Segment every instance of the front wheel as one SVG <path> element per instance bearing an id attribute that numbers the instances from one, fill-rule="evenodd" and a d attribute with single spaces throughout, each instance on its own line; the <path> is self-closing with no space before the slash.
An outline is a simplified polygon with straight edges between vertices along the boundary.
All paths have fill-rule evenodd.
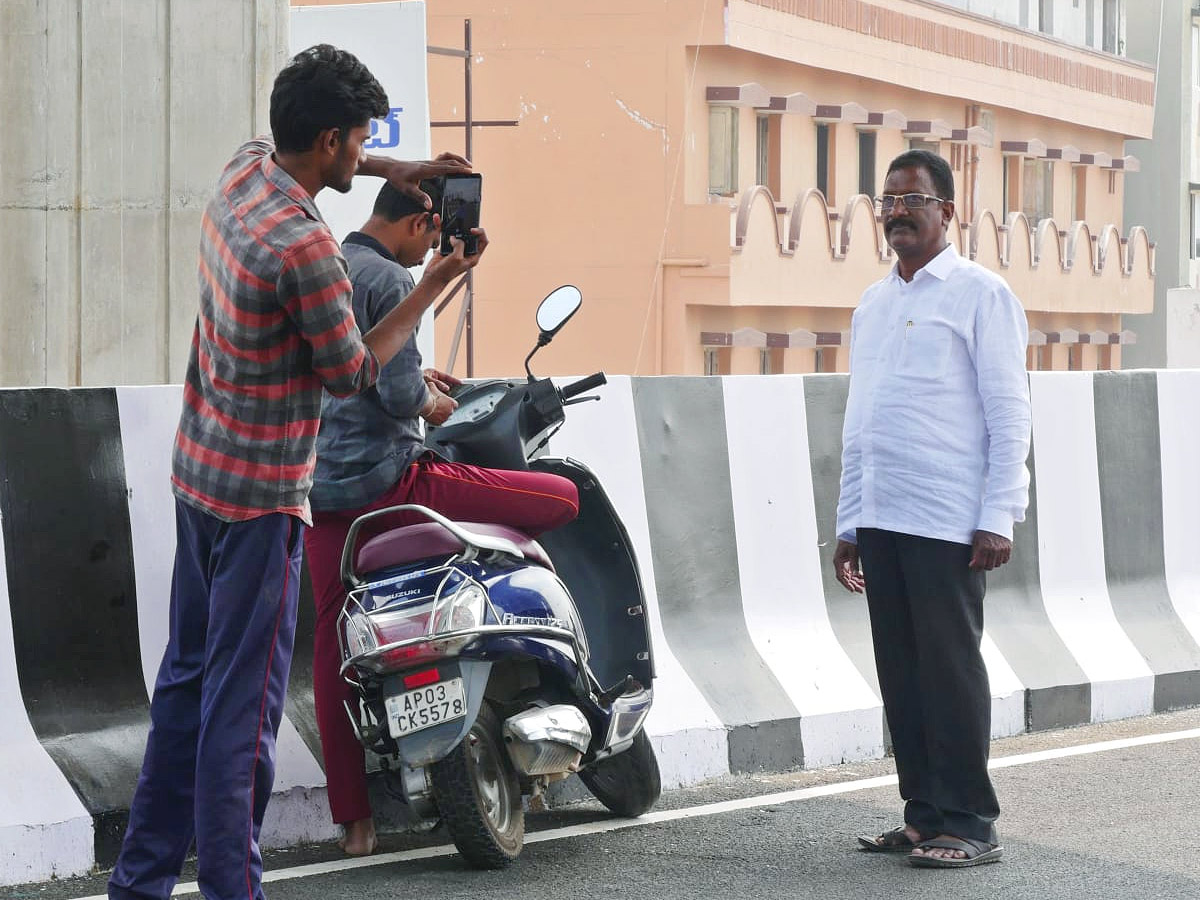
<path id="1" fill-rule="evenodd" d="M 591 793 L 612 812 L 620 816 L 635 817 L 642 815 L 654 805 L 661 793 L 660 773 L 653 748 L 644 730 L 640 730 L 629 748 L 618 754 L 608 757 L 581 771 L 579 776 Z"/>
<path id="2" fill-rule="evenodd" d="M 440 814 L 459 852 L 475 868 L 500 869 L 510 864 L 522 852 L 524 832 L 524 814 L 520 785 L 501 739 L 500 723 L 489 702 L 483 701 L 475 722 L 461 743 L 446 757 L 431 766 L 432 791 Z"/>

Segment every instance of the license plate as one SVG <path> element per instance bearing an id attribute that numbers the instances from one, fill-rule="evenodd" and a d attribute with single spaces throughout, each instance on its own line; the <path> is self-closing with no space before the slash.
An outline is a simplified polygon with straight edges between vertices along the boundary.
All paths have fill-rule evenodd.
<path id="1" fill-rule="evenodd" d="M 390 735 L 398 738 L 464 716 L 466 711 L 465 695 L 462 677 L 457 677 L 385 698 L 385 705 L 388 716 Z"/>

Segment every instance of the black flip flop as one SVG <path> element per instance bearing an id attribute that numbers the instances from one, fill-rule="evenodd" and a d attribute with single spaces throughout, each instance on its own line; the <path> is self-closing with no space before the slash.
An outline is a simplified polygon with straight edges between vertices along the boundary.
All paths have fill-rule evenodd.
<path id="1" fill-rule="evenodd" d="M 899 826 L 875 837 L 865 836 L 858 836 L 857 840 L 861 848 L 867 852 L 884 853 L 910 853 L 917 845 L 905 834 L 905 826 Z"/>
<path id="2" fill-rule="evenodd" d="M 948 836 L 921 841 L 917 846 L 920 850 L 925 850 L 937 848 L 941 849 L 958 850 L 967 855 L 963 859 L 930 857 L 910 854 L 908 858 L 909 863 L 915 867 L 938 868 L 957 868 L 970 867 L 999 861 L 1003 854 L 1003 847 L 998 844 Z"/>

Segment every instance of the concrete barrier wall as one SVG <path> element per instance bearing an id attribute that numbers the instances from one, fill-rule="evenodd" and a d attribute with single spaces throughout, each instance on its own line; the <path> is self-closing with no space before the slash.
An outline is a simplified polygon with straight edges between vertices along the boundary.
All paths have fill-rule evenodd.
<path id="1" fill-rule="evenodd" d="M 820 375 L 710 378 L 615 378 L 599 392 L 604 402 L 575 406 L 552 448 L 593 465 L 625 521 L 643 569 L 657 667 L 656 702 L 647 724 L 668 786 L 733 772 L 829 764 L 881 756 L 887 743 L 864 600 L 836 585 L 830 568 L 846 378 Z M 173 502 L 167 486 L 170 449 L 181 397 L 178 386 L 0 392 L 0 712 L 10 724 L 0 735 L 0 885 L 69 875 L 114 861 L 147 730 L 148 698 L 166 635 L 166 606 L 173 555 Z M 1015 561 L 989 578 L 984 649 L 991 679 L 995 736 L 1200 704 L 1200 556 L 1194 550 L 1200 475 L 1194 463 L 1200 425 L 1191 408 L 1200 390 L 1200 371 L 1032 374 L 1034 499 L 1026 522 L 1017 528 Z M 331 838 L 311 693 L 312 602 L 303 600 L 273 799 L 262 837 L 267 847 Z"/>

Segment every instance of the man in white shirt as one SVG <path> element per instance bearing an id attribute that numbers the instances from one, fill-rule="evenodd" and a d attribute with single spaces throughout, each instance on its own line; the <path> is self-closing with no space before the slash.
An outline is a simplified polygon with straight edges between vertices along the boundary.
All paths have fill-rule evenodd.
<path id="1" fill-rule="evenodd" d="M 859 841 L 866 850 L 908 853 L 911 864 L 924 867 L 964 867 L 997 860 L 1003 852 L 994 825 L 1000 809 L 987 772 L 991 705 L 987 672 L 980 652 L 986 572 L 1010 560 L 1013 523 L 1023 520 L 1028 499 L 1027 459 L 1031 422 L 1026 370 L 1027 322 L 1021 305 L 1001 277 L 958 255 L 946 236 L 954 211 L 953 175 L 944 158 L 926 151 L 908 151 L 891 162 L 879 202 L 886 239 L 898 258 L 893 272 L 866 290 L 852 320 L 849 394 L 843 434 L 842 472 L 834 563 L 838 580 L 850 591 L 866 591 L 880 688 L 894 748 L 901 797 L 905 800 L 904 826 Z"/>

